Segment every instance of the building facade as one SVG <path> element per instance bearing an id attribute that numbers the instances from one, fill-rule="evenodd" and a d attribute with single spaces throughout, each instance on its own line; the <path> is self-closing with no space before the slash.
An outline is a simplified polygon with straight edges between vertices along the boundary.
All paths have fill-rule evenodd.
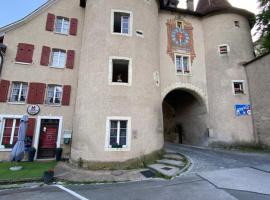
<path id="1" fill-rule="evenodd" d="M 94 162 L 123 162 L 150 154 L 163 148 L 164 140 L 195 145 L 207 145 L 213 142 L 254 142 L 253 124 L 249 108 L 250 103 L 246 73 L 241 63 L 253 59 L 253 52 L 249 20 L 252 14 L 245 10 L 234 8 L 226 1 L 213 0 L 209 1 L 201 0 L 194 12 L 193 1 L 187 1 L 188 9 L 177 9 L 178 1 L 136 0 L 101 0 L 95 1 L 51 0 L 23 19 L 0 29 L 1 41 L 6 48 L 1 74 L 0 91 L 0 159 L 7 159 L 11 148 L 16 140 L 19 118 L 27 112 L 31 115 L 27 133 L 29 145 L 37 149 L 36 159 L 54 158 L 56 147 L 61 147 L 65 150 L 63 156 L 75 162 L 79 160 Z"/>

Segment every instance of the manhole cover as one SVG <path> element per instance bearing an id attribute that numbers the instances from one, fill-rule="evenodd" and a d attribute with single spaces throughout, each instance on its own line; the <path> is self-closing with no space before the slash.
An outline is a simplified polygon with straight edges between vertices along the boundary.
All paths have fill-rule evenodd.
<path id="1" fill-rule="evenodd" d="M 172 169 L 172 168 L 167 167 L 163 167 L 162 169 L 168 171 Z"/>

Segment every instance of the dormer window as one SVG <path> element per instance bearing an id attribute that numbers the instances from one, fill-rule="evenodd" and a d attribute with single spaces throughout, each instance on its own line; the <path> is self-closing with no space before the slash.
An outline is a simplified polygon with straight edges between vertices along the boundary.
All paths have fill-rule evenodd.
<path id="1" fill-rule="evenodd" d="M 117 11 L 113 10 L 112 13 L 112 33 L 117 34 L 126 35 L 131 36 L 132 32 L 132 13 L 127 11 Z"/>
<path id="2" fill-rule="evenodd" d="M 56 21 L 56 25 L 55 32 L 58 33 L 64 34 L 68 35 L 69 34 L 69 30 L 70 24 L 69 19 L 62 17 L 57 17 Z"/>

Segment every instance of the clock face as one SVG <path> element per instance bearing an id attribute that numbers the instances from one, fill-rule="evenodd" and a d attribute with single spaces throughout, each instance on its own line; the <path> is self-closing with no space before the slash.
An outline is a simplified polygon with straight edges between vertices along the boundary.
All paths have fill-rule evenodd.
<path id="1" fill-rule="evenodd" d="M 172 36 L 171 34 L 173 42 L 173 43 L 178 46 L 185 46 L 189 43 L 190 39 L 190 37 L 188 33 L 184 30 L 179 28 L 175 28 L 172 32 Z"/>

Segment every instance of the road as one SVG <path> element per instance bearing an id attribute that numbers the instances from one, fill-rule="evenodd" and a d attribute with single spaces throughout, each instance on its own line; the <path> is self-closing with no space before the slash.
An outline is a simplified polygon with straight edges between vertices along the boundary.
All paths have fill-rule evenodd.
<path id="1" fill-rule="evenodd" d="M 55 186 L 48 186 L 24 189 L 0 191 L 0 200 L 20 199 L 35 200 L 79 200 L 141 200 L 175 200 L 173 199 L 195 200 L 270 200 L 270 186 L 259 185 L 262 183 L 268 184 L 270 180 L 270 173 L 260 171 L 252 168 L 258 166 L 270 166 L 270 155 L 268 154 L 231 152 L 227 151 L 218 151 L 206 149 L 202 149 L 186 146 L 167 144 L 166 148 L 185 154 L 192 160 L 192 168 L 182 176 L 176 178 L 172 180 L 159 180 L 153 179 L 140 182 L 135 182 L 111 184 L 76 185 L 65 186 L 64 188 Z M 247 174 L 244 180 L 248 181 L 246 185 L 254 187 L 248 182 L 253 183 L 255 189 L 265 189 L 263 194 L 255 192 L 216 187 L 215 181 L 206 180 L 208 175 L 211 179 L 211 176 L 214 171 L 218 176 L 226 174 L 226 180 L 229 181 L 231 170 L 254 170 L 257 175 L 252 180 L 248 180 L 251 174 Z M 232 186 L 236 185 L 232 182 Z"/>

